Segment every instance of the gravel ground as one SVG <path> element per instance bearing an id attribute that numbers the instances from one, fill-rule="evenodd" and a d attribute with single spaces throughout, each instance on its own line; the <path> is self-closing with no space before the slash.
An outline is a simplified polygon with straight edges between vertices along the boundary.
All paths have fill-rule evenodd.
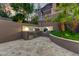
<path id="1" fill-rule="evenodd" d="M 79 54 L 74 53 L 61 47 L 50 41 L 50 39 L 46 37 L 40 37 L 30 40 L 21 40 L 23 39 L 14 41 L 3 43 L 0 44 L 0 55 L 3 56 L 78 56 Z"/>

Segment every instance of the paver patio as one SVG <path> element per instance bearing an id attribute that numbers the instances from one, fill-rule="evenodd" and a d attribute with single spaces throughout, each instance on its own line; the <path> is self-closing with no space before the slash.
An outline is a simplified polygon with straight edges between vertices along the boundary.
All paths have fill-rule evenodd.
<path id="1" fill-rule="evenodd" d="M 12 41 L 4 43 L 0 43 L 0 55 L 5 56 L 78 56 L 79 54 L 77 54 L 68 50 L 63 48 L 52 42 L 51 41 L 48 37 L 40 37 L 30 40 L 22 40 L 24 39 Z"/>

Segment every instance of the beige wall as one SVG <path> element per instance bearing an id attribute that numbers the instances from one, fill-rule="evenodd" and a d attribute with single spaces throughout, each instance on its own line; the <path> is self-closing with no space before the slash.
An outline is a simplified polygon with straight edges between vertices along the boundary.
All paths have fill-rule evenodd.
<path id="1" fill-rule="evenodd" d="M 9 21 L 1 20 L 0 21 L 0 42 L 10 41 L 13 40 L 20 39 L 21 37 L 21 24 Z"/>

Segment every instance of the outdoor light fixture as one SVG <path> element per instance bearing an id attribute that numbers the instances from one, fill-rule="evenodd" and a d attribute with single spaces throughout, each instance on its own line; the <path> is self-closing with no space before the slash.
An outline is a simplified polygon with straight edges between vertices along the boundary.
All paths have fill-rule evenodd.
<path id="1" fill-rule="evenodd" d="M 49 30 L 47 31 L 52 31 L 53 29 L 53 27 L 51 26 L 47 27 L 45 27 Z"/>
<path id="2" fill-rule="evenodd" d="M 23 26 L 22 31 L 29 31 L 29 28 L 27 26 Z"/>

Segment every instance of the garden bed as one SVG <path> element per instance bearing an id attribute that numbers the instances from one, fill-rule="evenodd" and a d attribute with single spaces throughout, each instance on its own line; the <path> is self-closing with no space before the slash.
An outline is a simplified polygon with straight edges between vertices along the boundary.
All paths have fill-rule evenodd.
<path id="1" fill-rule="evenodd" d="M 56 35 L 54 36 L 62 37 L 67 39 L 79 41 L 79 33 L 70 32 L 68 31 L 60 32 L 56 31 L 52 31 L 51 34 Z"/>

